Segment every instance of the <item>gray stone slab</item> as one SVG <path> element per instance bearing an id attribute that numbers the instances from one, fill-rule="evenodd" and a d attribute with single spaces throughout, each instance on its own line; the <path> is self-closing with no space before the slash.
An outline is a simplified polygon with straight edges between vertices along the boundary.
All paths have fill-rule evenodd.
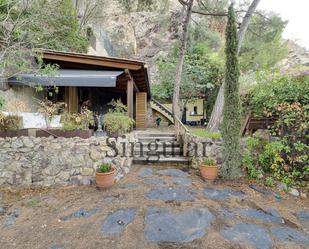
<path id="1" fill-rule="evenodd" d="M 206 233 L 214 216 L 212 214 L 207 208 L 194 209 L 190 209 L 180 213 L 171 213 L 168 209 L 158 208 L 148 208 L 146 215 L 145 238 L 149 241 L 157 243 L 169 242 L 178 243 L 192 242 L 194 240 L 203 237 Z"/>
<path id="2" fill-rule="evenodd" d="M 279 227 L 275 227 L 271 229 L 271 231 L 278 239 L 283 241 L 286 242 L 296 243 L 300 244 L 304 244 L 309 245 L 309 234 L 301 232 L 291 228 Z"/>
<path id="3" fill-rule="evenodd" d="M 101 230 L 102 233 L 106 235 L 116 235 L 122 233 L 125 228 L 131 223 L 132 223 L 137 213 L 137 209 L 135 208 L 128 208 L 124 209 L 120 209 L 109 215 L 108 215 L 103 224 Z"/>
<path id="4" fill-rule="evenodd" d="M 134 189 L 139 187 L 139 185 L 137 184 L 124 184 L 119 187 L 122 189 Z"/>
<path id="5" fill-rule="evenodd" d="M 309 212 L 303 211 L 299 211 L 301 212 L 297 212 L 296 215 L 299 220 L 304 221 L 309 221 Z"/>
<path id="6" fill-rule="evenodd" d="M 273 242 L 270 236 L 268 231 L 264 228 L 260 226 L 252 224 L 235 224 L 237 225 L 229 226 L 224 226 L 220 231 L 220 233 L 224 238 L 237 244 L 240 244 L 253 246 L 258 249 L 268 249 L 272 248 Z"/>
<path id="7" fill-rule="evenodd" d="M 188 177 L 189 175 L 189 174 L 181 170 L 177 169 L 168 169 L 164 170 L 161 170 L 157 172 L 161 175 L 175 177 Z"/>
<path id="8" fill-rule="evenodd" d="M 99 209 L 98 208 L 94 208 L 89 210 L 87 210 L 83 208 L 81 208 L 81 209 L 68 215 L 63 217 L 61 220 L 66 221 L 76 218 L 87 218 L 97 213 Z"/>
<path id="9" fill-rule="evenodd" d="M 172 179 L 173 183 L 177 184 L 178 185 L 187 186 L 191 186 L 192 184 L 192 180 L 189 178 L 180 178 L 176 177 Z"/>
<path id="10" fill-rule="evenodd" d="M 146 179 L 145 181 L 144 179 L 144 184 L 149 185 L 162 185 L 164 184 L 163 180 L 159 179 Z"/>
<path id="11" fill-rule="evenodd" d="M 5 227 L 6 226 L 10 226 L 15 224 L 17 220 L 17 219 L 20 215 L 21 211 L 20 209 L 15 209 L 6 216 L 3 223 Z"/>
<path id="12" fill-rule="evenodd" d="M 147 194 L 147 198 L 152 199 L 168 201 L 190 201 L 194 200 L 196 193 L 196 191 L 192 189 L 182 188 L 162 187 L 155 187 Z"/>
<path id="13" fill-rule="evenodd" d="M 223 190 L 212 188 L 205 188 L 204 193 L 207 198 L 214 200 L 223 200 L 227 199 L 231 197 L 236 197 L 243 198 L 247 195 L 244 192 L 231 189 L 223 189 Z"/>
<path id="14" fill-rule="evenodd" d="M 121 202 L 125 200 L 126 200 L 126 195 L 124 194 L 113 194 L 115 195 L 110 195 L 105 197 L 104 199 L 104 203 L 108 203 Z"/>
<path id="15" fill-rule="evenodd" d="M 238 214 L 243 217 L 256 219 L 259 220 L 266 222 L 274 223 L 279 224 L 283 224 L 284 222 L 280 215 L 276 210 L 270 209 L 266 211 L 254 209 L 248 208 L 250 209 L 242 209 L 238 210 Z"/>
<path id="16" fill-rule="evenodd" d="M 148 178 L 153 176 L 153 170 L 150 168 L 143 168 L 139 170 L 138 177 L 143 178 Z"/>

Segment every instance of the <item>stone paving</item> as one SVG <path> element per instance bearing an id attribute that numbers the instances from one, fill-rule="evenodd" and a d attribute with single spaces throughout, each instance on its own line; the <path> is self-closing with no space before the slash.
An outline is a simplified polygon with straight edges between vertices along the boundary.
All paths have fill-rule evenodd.
<path id="1" fill-rule="evenodd" d="M 73 229 L 84 226 L 88 229 L 81 233 L 90 237 L 94 234 L 109 246 L 91 246 L 83 243 L 68 247 L 66 240 L 52 238 L 53 244 L 47 248 L 137 248 L 147 248 L 160 249 L 162 244 L 185 245 L 178 248 L 255 248 L 259 249 L 282 248 L 309 248 L 309 236 L 308 229 L 309 213 L 306 209 L 298 209 L 286 215 L 284 206 L 271 195 L 265 196 L 258 192 L 254 199 L 250 188 L 244 189 L 204 182 L 197 176 L 176 168 L 164 169 L 152 167 L 142 167 L 132 173 L 131 179 L 103 192 L 104 198 L 99 199 L 90 195 L 94 193 L 97 197 L 102 192 L 96 191 L 90 193 L 88 202 L 94 205 L 81 206 L 75 201 L 67 206 L 66 214 L 59 216 L 59 222 L 69 229 Z M 3 225 L 0 229 L 17 229 L 24 224 L 19 220 L 23 210 L 16 208 L 6 214 L 1 221 Z M 261 208 L 254 202 L 257 197 L 262 202 L 267 198 L 276 205 L 266 208 Z M 113 246 L 109 247 L 110 243 L 120 243 Z M 21 247 L 10 247 L 5 244 L 7 248 L 23 248 Z M 99 240 L 94 245 L 100 245 Z M 161 248 L 175 248 L 166 246 Z M 52 230 L 48 236 L 52 236 Z M 73 235 L 74 231 L 69 230 Z M 126 242 L 128 238 L 131 242 Z"/>

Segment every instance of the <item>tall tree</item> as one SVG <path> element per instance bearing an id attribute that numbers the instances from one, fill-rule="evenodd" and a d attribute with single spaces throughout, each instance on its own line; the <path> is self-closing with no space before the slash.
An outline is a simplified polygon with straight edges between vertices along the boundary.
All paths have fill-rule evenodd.
<path id="1" fill-rule="evenodd" d="M 173 96 L 173 101 L 172 105 L 173 113 L 176 117 L 180 117 L 180 108 L 179 103 L 180 87 L 183 68 L 185 57 L 187 47 L 188 37 L 188 29 L 192 12 L 192 11 L 194 0 L 188 0 L 187 2 L 183 0 L 180 0 L 186 10 L 186 15 L 183 24 L 183 31 L 181 39 L 181 44 L 179 50 L 179 57 L 178 62 L 176 68 L 176 73 L 174 85 Z"/>
<path id="2" fill-rule="evenodd" d="M 40 48 L 79 52 L 86 52 L 88 45 L 88 41 L 81 33 L 76 13 L 72 4 L 71 0 L 38 0 L 34 1 L 12 0 L 0 0 L 0 78 L 8 78 L 14 74 L 23 71 L 35 70 L 33 61 L 32 58 L 37 55 L 36 49 Z"/>
<path id="3" fill-rule="evenodd" d="M 235 179 L 240 176 L 240 165 L 241 163 L 240 146 L 241 112 L 240 96 L 239 91 L 239 77 L 238 52 L 238 45 L 237 32 L 234 8 L 232 3 L 228 12 L 228 21 L 226 29 L 226 47 L 225 51 L 226 55 L 226 72 L 225 79 L 224 98 L 223 119 L 221 133 L 222 131 L 223 145 L 223 165 L 221 171 L 222 176 L 228 179 Z"/>
<path id="4" fill-rule="evenodd" d="M 224 103 L 224 90 L 225 84 L 224 81 L 219 90 L 215 104 L 208 124 L 207 126 L 207 130 L 213 132 L 217 132 L 219 131 L 219 127 L 222 120 L 223 107 Z M 237 54 L 239 54 L 244 38 L 250 22 L 250 20 L 258 5 L 260 1 L 261 0 L 253 0 L 250 5 L 242 21 L 238 35 L 238 39 L 239 41 L 237 50 Z"/>

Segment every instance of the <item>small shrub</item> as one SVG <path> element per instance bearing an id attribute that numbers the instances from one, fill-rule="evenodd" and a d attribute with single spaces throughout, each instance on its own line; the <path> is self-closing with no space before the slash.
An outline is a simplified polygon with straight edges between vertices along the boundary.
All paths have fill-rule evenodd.
<path id="1" fill-rule="evenodd" d="M 20 129 L 22 126 L 22 117 L 15 115 L 4 115 L 0 113 L 0 129 L 1 131 L 16 130 Z"/>
<path id="2" fill-rule="evenodd" d="M 71 130 L 86 130 L 90 128 L 88 127 L 94 125 L 94 116 L 93 112 L 88 109 L 84 107 L 83 109 L 82 107 L 81 113 L 64 113 L 61 118 L 62 125 L 64 130 L 70 131 Z"/>
<path id="3" fill-rule="evenodd" d="M 125 105 L 124 106 L 120 100 L 115 101 L 114 99 L 110 104 L 113 108 L 109 110 L 109 111 L 104 117 L 104 125 L 107 132 L 111 135 L 115 136 L 119 136 L 131 130 L 135 122 L 134 120 L 130 118 L 127 114 L 127 108 Z"/>
<path id="4" fill-rule="evenodd" d="M 208 166 L 216 166 L 216 164 L 215 160 L 211 159 L 206 159 L 203 161 L 203 165 Z"/>
<path id="5" fill-rule="evenodd" d="M 104 163 L 100 165 L 98 169 L 98 172 L 101 173 L 107 173 L 112 171 L 112 166 L 110 164 Z"/>
<path id="6" fill-rule="evenodd" d="M 267 177 L 265 180 L 265 184 L 264 182 L 265 186 L 271 187 L 274 187 L 274 182 L 272 177 Z"/>
<path id="7" fill-rule="evenodd" d="M 51 122 L 56 115 L 59 114 L 60 109 L 65 106 L 65 104 L 61 102 L 59 103 L 55 103 L 45 98 L 45 99 L 37 101 L 39 106 L 38 111 L 40 113 L 44 116 L 45 121 L 48 128 L 50 127 Z"/>

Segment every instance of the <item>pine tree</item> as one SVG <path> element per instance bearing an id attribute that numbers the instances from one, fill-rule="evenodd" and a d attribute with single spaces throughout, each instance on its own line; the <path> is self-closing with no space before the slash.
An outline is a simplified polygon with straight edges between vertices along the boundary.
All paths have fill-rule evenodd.
<path id="1" fill-rule="evenodd" d="M 238 46 L 237 32 L 235 16 L 233 5 L 230 5 L 228 13 L 228 21 L 226 31 L 226 47 L 225 51 L 226 55 L 226 68 L 224 96 L 223 122 L 221 130 L 223 139 L 223 165 L 221 170 L 221 174 L 224 178 L 231 179 L 237 179 L 240 175 L 240 166 L 241 162 L 240 147 L 240 139 L 241 119 L 240 121 L 241 110 L 239 90 L 239 69 L 237 52 Z"/>

